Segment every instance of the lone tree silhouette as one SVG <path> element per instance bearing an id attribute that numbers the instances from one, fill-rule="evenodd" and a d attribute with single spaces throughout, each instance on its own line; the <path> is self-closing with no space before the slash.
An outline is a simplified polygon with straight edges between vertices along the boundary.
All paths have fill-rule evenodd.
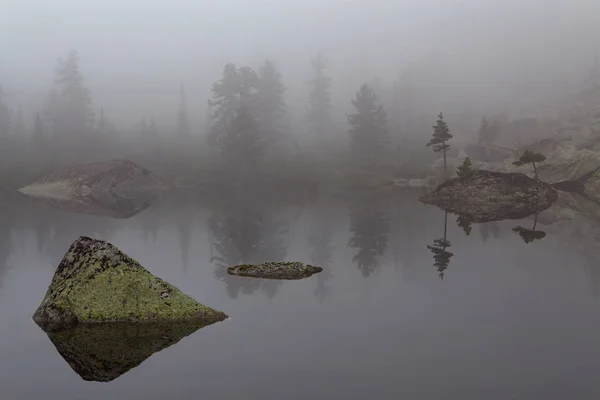
<path id="1" fill-rule="evenodd" d="M 536 164 L 542 162 L 546 160 L 546 157 L 542 154 L 529 149 L 526 149 L 520 156 L 517 160 L 513 162 L 513 165 L 520 166 L 531 163 L 534 169 L 535 178 L 538 179 L 538 176 Z"/>
<path id="2" fill-rule="evenodd" d="M 447 159 L 446 161 L 447 150 L 451 147 L 446 142 L 450 140 L 453 136 L 450 133 L 447 123 L 443 119 L 443 115 L 440 111 L 437 122 L 435 126 L 433 126 L 434 132 L 431 139 L 426 145 L 428 147 L 433 146 L 433 152 L 442 152 L 444 161 L 444 174 L 447 175 Z"/>

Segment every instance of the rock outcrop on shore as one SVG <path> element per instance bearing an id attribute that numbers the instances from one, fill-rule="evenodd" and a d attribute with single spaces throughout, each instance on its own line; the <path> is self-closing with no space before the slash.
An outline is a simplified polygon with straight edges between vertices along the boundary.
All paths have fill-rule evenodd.
<path id="1" fill-rule="evenodd" d="M 168 322 L 201 321 L 207 324 L 227 319 L 226 314 L 201 304 L 170 284 L 153 275 L 134 260 L 109 243 L 82 236 L 73 243 L 59 265 L 43 300 L 33 316 L 34 321 L 45 329 L 54 330 L 72 327 L 82 323 L 153 322 Z"/>
<path id="2" fill-rule="evenodd" d="M 557 192 L 551 185 L 537 181 L 521 173 L 506 173 L 477 170 L 469 178 L 455 178 L 447 181 L 436 188 L 433 192 L 421 197 L 420 200 L 425 203 L 435 205 L 445 210 L 453 213 L 467 216 L 474 222 L 486 222 L 505 219 L 521 219 L 550 207 L 557 199 Z"/>

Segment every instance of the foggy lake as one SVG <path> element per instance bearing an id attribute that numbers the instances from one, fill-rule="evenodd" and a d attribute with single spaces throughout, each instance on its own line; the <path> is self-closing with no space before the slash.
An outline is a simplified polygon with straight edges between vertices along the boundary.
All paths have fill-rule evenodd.
<path id="1" fill-rule="evenodd" d="M 0 0 L 0 399 L 180 399 L 507 400 L 600 398 L 600 70 L 600 0 L 212 0 L 85 0 Z M 230 316 L 212 325 L 166 323 L 151 306 L 138 318 L 139 287 L 150 291 L 171 323 L 176 312 L 165 286 L 127 281 L 123 298 L 96 294 L 86 282 L 77 287 L 90 301 L 72 300 L 70 283 L 65 301 L 84 310 L 78 316 L 54 298 L 37 316 L 91 322 L 95 308 L 117 303 L 119 317 L 100 311 L 98 320 L 115 324 L 84 324 L 64 330 L 41 329 L 32 319 L 69 247 L 82 236 L 106 241 L 200 303 Z M 286 261 L 287 274 L 303 262 L 323 269 L 300 280 L 262 279 L 228 275 L 228 266 L 248 275 L 248 264 Z M 91 267 L 106 270 L 106 243 L 100 243 Z M 113 293 L 113 269 L 102 276 Z M 68 257 L 70 274 L 82 265 Z M 146 326 L 129 323 L 135 319 L 157 322 Z"/>
<path id="2" fill-rule="evenodd" d="M 448 215 L 447 236 L 453 254 L 441 280 L 428 246 L 444 232 L 445 212 L 418 202 L 419 190 L 401 190 L 388 195 L 329 193 L 311 189 L 285 194 L 266 188 L 168 192 L 149 208 L 126 220 L 65 212 L 17 194 L 6 199 L 0 227 L 0 382 L 3 398 L 123 399 L 206 398 L 340 399 L 393 398 L 477 398 L 498 399 L 521 398 L 584 398 L 598 393 L 597 374 L 600 357 L 593 349 L 599 346 L 600 276 L 597 265 L 561 244 L 561 235 L 550 233 L 542 239 L 526 244 L 512 229 L 517 225 L 530 226 L 533 220 L 473 224 L 469 237 L 455 222 L 456 216 Z M 110 241 L 151 271 L 203 303 L 229 313 L 230 319 L 201 329 L 149 358 L 110 382 L 85 381 L 63 359 L 45 333 L 30 318 L 43 297 L 55 269 L 71 242 L 82 234 Z M 223 265 L 267 260 L 288 259 L 321 264 L 325 271 L 300 281 L 253 280 L 226 275 Z"/>

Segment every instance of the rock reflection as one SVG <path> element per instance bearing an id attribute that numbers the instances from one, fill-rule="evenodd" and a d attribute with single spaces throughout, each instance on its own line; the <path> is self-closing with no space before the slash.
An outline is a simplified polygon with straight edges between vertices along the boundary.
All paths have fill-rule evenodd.
<path id="1" fill-rule="evenodd" d="M 79 325 L 72 329 L 59 331 L 45 331 L 61 356 L 80 377 L 86 381 L 107 382 L 113 381 L 130 370 L 138 366 L 153 354 L 177 343 L 183 338 L 212 323 L 205 323 L 197 321 L 182 323 L 145 323 L 130 324 L 124 323 L 89 325 Z"/>

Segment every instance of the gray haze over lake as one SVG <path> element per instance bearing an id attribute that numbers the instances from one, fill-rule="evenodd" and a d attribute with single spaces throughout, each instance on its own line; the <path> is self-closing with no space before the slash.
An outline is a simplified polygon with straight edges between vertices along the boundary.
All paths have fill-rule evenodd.
<path id="1" fill-rule="evenodd" d="M 570 138 L 556 158 L 566 171 L 549 164 L 556 154 L 548 146 L 548 169 L 566 179 L 597 167 L 600 121 L 600 1 L 596 0 L 122 0 L 0 0 L 0 398 L 5 399 L 512 399 L 572 399 L 600 397 L 600 273 L 595 204 L 570 192 L 550 215 L 475 225 L 417 201 L 423 191 L 393 186 L 443 175 L 441 154 L 427 147 L 437 116 L 446 118 L 451 134 L 447 173 L 453 173 L 472 143 L 483 164 L 512 161 L 513 153 L 541 139 Z M 125 372 L 97 362 L 108 382 L 84 381 L 76 364 L 31 319 L 68 247 L 82 234 L 111 242 L 151 271 L 204 304 L 227 313 L 232 318 L 201 329 L 173 344 L 168 334 L 156 341 L 170 344 Z M 60 167 L 125 158 L 155 173 L 170 189 L 156 200 L 119 210 L 96 199 L 78 203 L 78 215 L 69 204 L 29 198 L 16 191 Z M 282 260 L 302 261 L 323 267 L 324 271 L 299 281 L 266 281 L 228 276 L 226 266 Z M 486 149 L 504 155 L 508 158 L 488 161 Z M 88 348 L 86 362 L 97 360 Z"/>
<path id="2" fill-rule="evenodd" d="M 245 188 L 243 197 L 231 189 L 220 193 L 182 192 L 168 194 L 133 218 L 124 220 L 64 212 L 18 195 L 5 201 L 0 232 L 2 239 L 0 270 L 0 385 L 4 398 L 123 399 L 205 398 L 300 399 L 431 398 L 544 399 L 588 398 L 598 394 L 597 372 L 600 365 L 600 355 L 592 350 L 600 345 L 599 299 L 600 276 L 597 264 L 561 244 L 560 233 L 550 233 L 543 239 L 527 244 L 511 229 L 517 225 L 530 226 L 533 220 L 473 224 L 468 237 L 449 215 L 447 234 L 453 255 L 441 280 L 427 246 L 444 233 L 444 212 L 417 202 L 419 191 L 403 191 L 383 197 L 357 193 L 349 197 L 308 191 L 294 194 L 294 202 L 285 202 L 286 194 Z M 151 357 L 110 383 L 84 382 L 58 353 L 44 332 L 30 320 L 70 242 L 83 234 L 106 239 L 142 263 L 147 269 L 172 283 L 201 302 L 229 313 L 231 319 L 204 328 Z M 305 280 L 286 282 L 253 280 L 225 275 L 223 264 L 273 259 L 299 260 L 321 264 L 326 270 Z"/>

